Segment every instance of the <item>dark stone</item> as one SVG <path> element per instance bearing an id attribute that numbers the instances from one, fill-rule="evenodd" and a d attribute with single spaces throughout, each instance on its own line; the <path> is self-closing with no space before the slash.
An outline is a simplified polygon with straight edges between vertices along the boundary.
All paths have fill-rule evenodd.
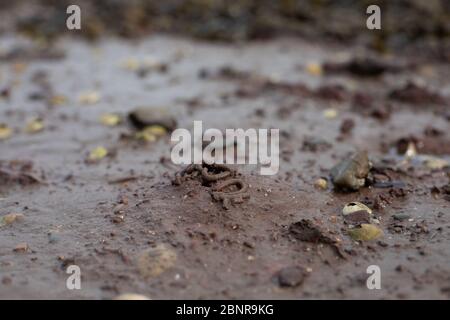
<path id="1" fill-rule="evenodd" d="M 402 221 L 410 218 L 410 215 L 406 214 L 400 213 L 398 214 L 396 214 L 392 215 L 393 219 L 398 221 Z"/>
<path id="2" fill-rule="evenodd" d="M 345 222 L 352 225 L 358 226 L 364 223 L 370 223 L 370 213 L 365 210 L 359 210 L 361 211 L 356 211 L 351 213 L 344 216 Z"/>
<path id="3" fill-rule="evenodd" d="M 296 287 L 302 284 L 306 278 L 307 274 L 305 270 L 299 267 L 288 267 L 281 269 L 278 273 L 278 281 L 280 286 L 283 287 Z"/>
<path id="4" fill-rule="evenodd" d="M 428 89 L 428 88 L 420 86 L 414 83 L 410 82 L 403 87 L 404 88 L 394 89 L 389 95 L 390 98 L 402 102 L 414 104 L 421 105 L 429 103 L 436 104 L 441 104 L 446 105 L 447 102 L 446 99 L 439 94 Z"/>
<path id="5" fill-rule="evenodd" d="M 368 175 L 370 168 L 370 163 L 368 157 L 367 152 L 363 151 L 362 152 L 358 152 L 347 158 L 331 169 L 331 175 L 333 183 L 336 188 L 346 190 L 357 190 L 365 185 L 365 179 Z"/>
<path id="6" fill-rule="evenodd" d="M 353 119 L 347 118 L 342 121 L 340 128 L 340 132 L 343 134 L 347 134 L 351 132 L 355 126 L 355 123 Z"/>
<path id="7" fill-rule="evenodd" d="M 142 129 L 148 126 L 154 125 L 158 125 L 162 126 L 168 130 L 168 131 L 172 131 L 176 129 L 177 123 L 176 119 L 164 108 L 141 107 L 136 109 L 129 113 L 128 117 L 132 124 L 138 129 Z"/>

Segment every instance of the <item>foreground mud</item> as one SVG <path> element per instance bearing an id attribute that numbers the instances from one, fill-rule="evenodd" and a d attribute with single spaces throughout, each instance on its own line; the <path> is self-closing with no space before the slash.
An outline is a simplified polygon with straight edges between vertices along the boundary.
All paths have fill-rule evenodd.
<path id="1" fill-rule="evenodd" d="M 383 62 L 377 56 L 370 68 L 341 64 L 354 58 L 357 49 L 288 38 L 240 45 L 213 44 L 158 35 L 138 42 L 104 39 L 94 44 L 60 38 L 55 49 L 40 51 L 23 38 L 3 36 L 0 40 L 2 50 L 0 76 L 0 118 L 5 127 L 0 145 L 0 218 L 13 213 L 0 228 L 0 298 L 59 298 L 108 299 L 127 292 L 140 293 L 153 299 L 260 298 L 287 299 L 310 298 L 425 298 L 448 299 L 450 294 L 450 193 L 447 163 L 450 159 L 449 66 L 439 60 L 394 56 Z M 170 159 L 170 135 L 136 141 L 134 128 L 126 121 L 127 113 L 139 106 L 163 106 L 176 118 L 178 128 L 191 128 L 194 120 L 202 120 L 205 128 L 280 128 L 280 171 L 274 176 L 261 176 L 256 167 L 234 166 L 247 187 L 249 197 L 226 208 L 211 195 L 211 187 L 194 178 L 174 185 L 174 177 L 183 167 L 173 165 Z M 372 167 L 364 185 L 351 193 L 333 189 L 329 170 L 356 150 L 367 150 Z M 371 241 L 355 241 L 350 237 L 348 224 L 341 213 L 346 203 L 360 201 L 372 209 L 384 236 Z M 66 267 L 75 264 L 81 268 L 83 290 L 66 289 Z M 382 273 L 382 290 L 367 290 L 368 265 L 379 265 Z M 139 63 L 151 56 L 165 67 L 142 69 Z M 119 115 L 123 122 L 109 121 L 101 121 L 105 113 Z M 321 176 L 327 183 L 316 184 Z"/>

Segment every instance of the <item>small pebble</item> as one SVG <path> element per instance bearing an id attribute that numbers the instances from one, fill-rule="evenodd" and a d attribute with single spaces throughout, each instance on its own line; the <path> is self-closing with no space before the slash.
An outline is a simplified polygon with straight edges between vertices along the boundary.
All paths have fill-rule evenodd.
<path id="1" fill-rule="evenodd" d="M 173 267 L 176 261 L 177 257 L 176 253 L 174 251 L 163 244 L 160 244 L 155 247 L 150 248 L 143 251 L 139 255 L 137 261 L 137 266 L 140 273 L 144 278 L 152 278 L 157 276 L 161 274 L 167 270 Z"/>
<path id="2" fill-rule="evenodd" d="M 88 160 L 88 161 L 93 162 L 95 162 L 102 159 L 108 155 L 108 150 L 104 147 L 100 146 L 95 148 L 89 153 Z"/>
<path id="3" fill-rule="evenodd" d="M 341 124 L 340 128 L 340 132 L 343 134 L 348 134 L 352 131 L 355 126 L 355 122 L 353 119 L 347 118 L 349 119 L 344 119 Z"/>
<path id="4" fill-rule="evenodd" d="M 137 71 L 140 66 L 140 62 L 136 59 L 131 57 L 129 58 L 128 58 L 121 63 L 121 67 L 130 71 Z"/>
<path id="5" fill-rule="evenodd" d="M 50 232 L 46 235 L 48 236 L 48 240 L 50 244 L 54 244 L 58 242 L 60 238 L 57 232 Z"/>
<path id="6" fill-rule="evenodd" d="M 321 65 L 317 63 L 310 63 L 308 64 L 307 64 L 306 68 L 305 68 L 308 73 L 314 76 L 320 76 L 323 74 L 323 70 Z"/>
<path id="7" fill-rule="evenodd" d="M 333 183 L 338 189 L 347 190 L 351 190 L 355 191 L 358 190 L 365 185 L 365 180 L 368 175 L 371 166 L 368 157 L 367 152 L 363 151 L 356 153 L 345 159 L 331 169 L 331 175 Z"/>
<path id="8" fill-rule="evenodd" d="M 138 132 L 135 134 L 135 138 L 139 140 L 143 140 L 147 142 L 152 142 L 157 140 L 157 138 L 166 134 L 167 134 L 167 131 L 165 127 L 158 125 L 152 125 L 146 127 L 142 130 Z"/>
<path id="9" fill-rule="evenodd" d="M 110 126 L 114 126 L 118 125 L 121 121 L 120 116 L 116 114 L 107 113 L 102 115 L 101 114 L 100 121 L 103 125 Z"/>
<path id="10" fill-rule="evenodd" d="M 351 238 L 356 241 L 368 241 L 373 240 L 379 238 L 383 236 L 383 231 L 379 228 L 371 224 L 361 224 L 361 227 L 353 229 L 348 230 L 348 232 Z"/>
<path id="11" fill-rule="evenodd" d="M 302 284 L 306 277 L 307 273 L 302 268 L 293 266 L 295 267 L 288 267 L 281 269 L 278 273 L 278 282 L 281 287 L 296 287 Z"/>
<path id="12" fill-rule="evenodd" d="M 371 217 L 368 211 L 364 210 L 359 210 L 361 211 L 356 211 L 348 214 L 344 216 L 345 222 L 350 225 L 354 226 L 358 226 L 364 223 L 370 223 L 371 221 Z"/>
<path id="13" fill-rule="evenodd" d="M 17 245 L 13 250 L 14 252 L 18 252 L 23 253 L 28 251 L 29 249 L 29 247 L 27 243 L 21 243 Z"/>
<path id="14" fill-rule="evenodd" d="M 5 124 L 1 124 L 0 122 L 0 140 L 5 140 L 9 138 L 12 134 L 12 130 Z"/>
<path id="15" fill-rule="evenodd" d="M 44 124 L 42 120 L 38 118 L 37 118 L 29 121 L 26 126 L 25 131 L 30 134 L 38 133 L 44 129 Z"/>
<path id="16" fill-rule="evenodd" d="M 342 213 L 344 216 L 358 211 L 366 211 L 370 214 L 372 214 L 372 210 L 370 208 L 363 204 L 359 202 L 350 202 L 343 207 Z"/>
<path id="17" fill-rule="evenodd" d="M 147 128 L 145 127 L 156 125 L 164 127 L 168 131 L 172 131 L 176 129 L 177 123 L 175 119 L 165 108 L 149 107 L 140 107 L 130 112 L 128 116 L 131 122 L 136 128 L 141 130 Z"/>
<path id="18" fill-rule="evenodd" d="M 58 106 L 63 105 L 67 103 L 67 98 L 65 96 L 61 95 L 55 95 L 50 98 L 50 104 L 53 106 Z"/>
<path id="19" fill-rule="evenodd" d="M 450 166 L 450 163 L 446 160 L 435 157 L 432 157 L 430 156 L 425 159 L 424 164 L 426 167 L 432 170 L 440 170 Z"/>
<path id="20" fill-rule="evenodd" d="M 337 117 L 338 116 L 338 112 L 337 110 L 333 108 L 329 108 L 329 109 L 324 110 L 323 115 L 326 119 L 333 119 Z"/>
<path id="21" fill-rule="evenodd" d="M 407 214 L 401 213 L 397 214 L 392 215 L 392 216 L 394 220 L 403 221 L 409 219 L 411 216 Z"/>
<path id="22" fill-rule="evenodd" d="M 320 178 L 315 181 L 314 185 L 317 189 L 326 190 L 328 188 L 328 184 L 327 180 L 323 178 Z"/>
<path id="23" fill-rule="evenodd" d="M 114 223 L 116 223 L 116 224 L 124 222 L 124 216 L 122 215 L 114 215 L 116 216 L 112 217 L 111 221 Z"/>
<path id="24" fill-rule="evenodd" d="M 89 104 L 95 104 L 99 102 L 101 98 L 99 93 L 95 91 L 88 91 L 81 93 L 78 98 L 78 99 L 80 103 L 88 105 Z"/>
<path id="25" fill-rule="evenodd" d="M 0 227 L 7 225 L 9 225 L 13 223 L 23 221 L 24 217 L 24 215 L 19 213 L 10 213 L 0 218 Z"/>

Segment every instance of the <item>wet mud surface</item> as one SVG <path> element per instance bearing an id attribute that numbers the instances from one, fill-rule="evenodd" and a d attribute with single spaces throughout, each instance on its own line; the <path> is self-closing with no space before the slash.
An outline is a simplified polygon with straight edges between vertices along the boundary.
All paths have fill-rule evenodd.
<path id="1" fill-rule="evenodd" d="M 410 56 L 373 57 L 375 62 L 363 64 L 353 60 L 361 48 L 290 38 L 282 38 L 245 44 L 222 44 L 158 35 L 137 42 L 105 38 L 94 44 L 78 40 L 58 39 L 57 50 L 37 50 L 27 39 L 5 35 L 0 38 L 0 122 L 10 130 L 0 142 L 0 298 L 55 298 L 108 299 L 127 292 L 141 293 L 153 299 L 259 298 L 266 299 L 332 298 L 337 299 L 450 298 L 450 195 L 448 162 L 450 158 L 449 66 L 441 61 Z M 244 165 L 232 166 L 237 175 L 224 177 L 222 181 L 239 180 L 227 192 L 245 188 L 246 197 L 227 203 L 213 192 L 226 190 L 199 174 L 175 184 L 174 179 L 184 166 L 175 166 L 170 159 L 170 134 L 139 141 L 133 138 L 136 130 L 126 119 L 129 112 L 140 106 L 161 106 L 176 119 L 177 127 L 191 129 L 195 120 L 202 120 L 204 128 L 280 128 L 280 171 L 274 176 L 260 176 L 258 168 Z M 330 170 L 357 150 L 366 150 L 371 168 L 355 190 L 334 190 Z M 350 224 L 366 224 L 375 218 L 383 236 L 371 241 L 355 241 L 349 234 Z M 66 267 L 76 263 L 82 270 L 82 291 L 66 289 Z M 376 265 L 381 267 L 382 290 L 367 290 L 367 266 Z M 358 201 L 373 210 L 370 217 L 363 211 L 346 218 L 341 213 L 346 203 Z M 99 120 L 106 113 L 115 113 L 123 120 L 117 125 L 107 126 Z M 137 62 L 144 61 L 150 56 L 166 66 L 141 68 Z M 105 158 L 101 148 L 89 155 L 98 146 L 109 151 Z"/>

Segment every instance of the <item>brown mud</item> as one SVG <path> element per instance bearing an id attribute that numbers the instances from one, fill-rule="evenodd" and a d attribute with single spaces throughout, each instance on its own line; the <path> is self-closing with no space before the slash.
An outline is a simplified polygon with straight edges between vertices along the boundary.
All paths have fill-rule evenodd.
<path id="1" fill-rule="evenodd" d="M 427 155 L 450 162 L 450 94 L 449 65 L 440 58 L 391 54 L 388 61 L 376 54 L 370 71 L 351 62 L 364 49 L 335 42 L 287 37 L 244 43 L 214 43 L 159 34 L 137 41 L 105 37 L 94 43 L 62 36 L 46 51 L 15 33 L 0 36 L 0 122 L 11 128 L 10 137 L 0 140 L 0 219 L 11 213 L 24 215 L 0 224 L 0 298 L 62 299 L 108 299 L 127 292 L 143 294 L 153 299 L 225 299 L 234 298 L 291 299 L 310 298 L 357 299 L 450 299 L 450 168 L 431 163 Z M 170 161 L 170 134 L 145 142 L 133 140 L 135 129 L 126 119 L 129 112 L 140 106 L 162 106 L 176 118 L 178 127 L 191 129 L 194 120 L 202 120 L 204 128 L 280 128 L 280 171 L 274 176 L 260 176 L 258 168 L 244 165 L 231 166 L 234 171 L 215 180 L 222 170 L 197 168 L 186 173 L 192 176 L 173 183 L 183 168 Z M 350 193 L 334 189 L 330 177 L 331 168 L 357 150 L 366 150 L 372 165 L 364 186 Z M 374 241 L 353 241 L 348 232 L 350 222 L 366 223 L 369 217 L 359 214 L 345 220 L 341 213 L 345 203 L 360 201 L 372 209 L 384 236 Z M 75 264 L 81 268 L 82 290 L 66 289 L 66 267 Z M 367 266 L 380 265 L 382 276 L 382 290 L 369 290 L 366 286 Z M 150 55 L 168 67 L 146 70 L 134 69 L 134 60 L 143 61 Z M 107 127 L 98 121 L 103 113 L 118 113 L 123 121 L 116 126 Z M 94 161 L 86 161 L 92 149 L 103 145 L 109 154 Z M 26 132 L 26 123 L 38 117 L 46 125 L 38 132 Z M 328 64 L 321 72 L 307 72 L 311 63 Z M 324 189 L 314 185 L 321 176 L 328 181 Z M 238 196 L 227 202 L 227 192 Z"/>

